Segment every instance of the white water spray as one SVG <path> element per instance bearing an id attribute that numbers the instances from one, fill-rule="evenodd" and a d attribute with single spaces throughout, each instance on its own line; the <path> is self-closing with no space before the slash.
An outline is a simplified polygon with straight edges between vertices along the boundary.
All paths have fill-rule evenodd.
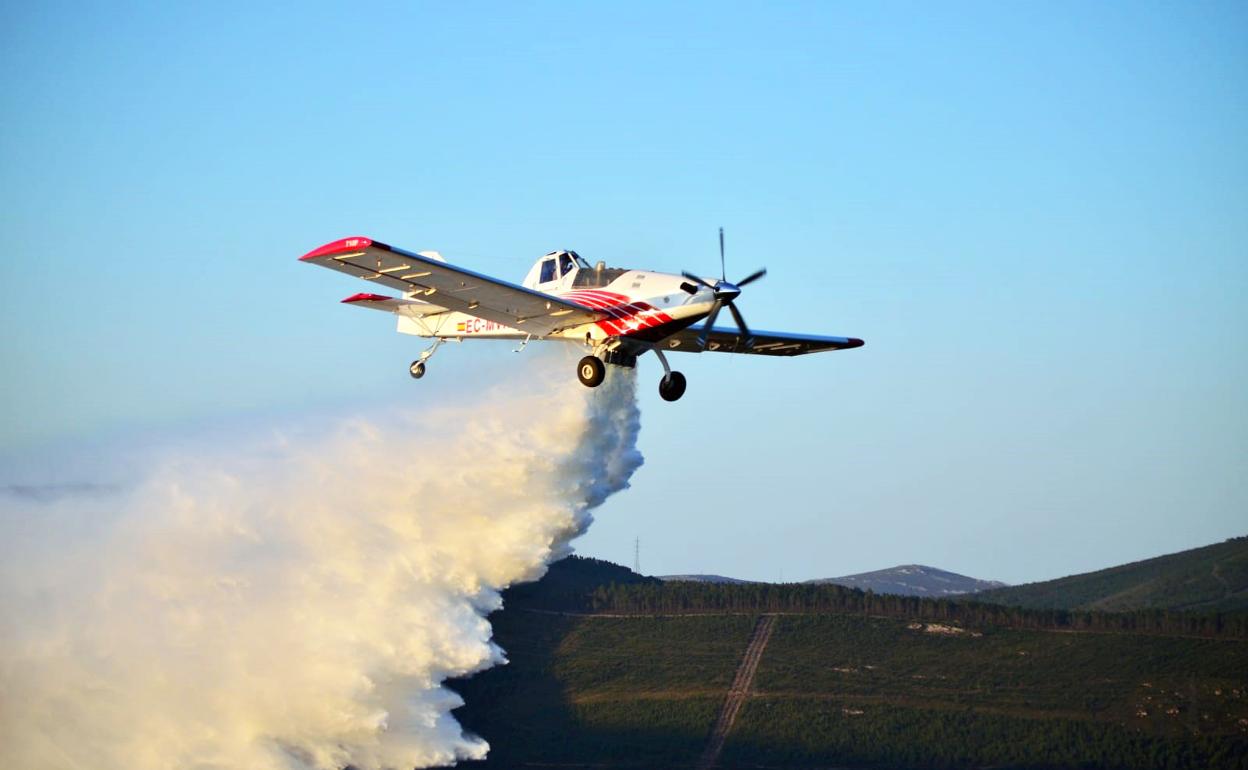
<path id="1" fill-rule="evenodd" d="M 484 615 L 499 605 L 499 590 L 513 582 L 537 578 L 590 523 L 589 510 L 623 487 L 642 460 L 635 447 L 639 424 L 632 371 L 614 370 L 601 387 L 588 391 L 560 374 L 525 373 L 535 389 L 520 395 L 501 389 L 471 408 L 419 410 L 388 421 L 356 420 L 312 441 L 291 441 L 166 463 L 131 492 L 34 505 L 5 503 L 0 534 L 0 767 L 165 770 L 171 768 L 411 768 L 485 756 L 486 740 L 465 734 L 449 711 L 462 703 L 442 682 L 504 661 Z"/>

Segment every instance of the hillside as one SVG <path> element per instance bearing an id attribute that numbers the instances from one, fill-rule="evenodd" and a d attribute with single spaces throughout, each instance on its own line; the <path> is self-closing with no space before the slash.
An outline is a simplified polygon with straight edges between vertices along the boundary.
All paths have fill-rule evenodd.
<path id="1" fill-rule="evenodd" d="M 1111 610 L 1166 609 L 1213 611 L 1240 611 L 1248 609 L 1248 537 L 1238 537 L 1216 544 L 1083 574 L 1047 581 L 986 591 L 975 596 L 977 600 L 1034 608 Z"/>
<path id="2" fill-rule="evenodd" d="M 982 580 L 924 565 L 901 565 L 896 567 L 834 578 L 828 578 L 804 581 L 811 584 L 834 584 L 882 593 L 899 595 L 936 597 L 962 595 L 1006 586 L 1000 581 Z"/>
<path id="3" fill-rule="evenodd" d="M 490 759 L 466 767 L 701 768 L 806 767 L 885 768 L 1041 767 L 1166 768 L 1248 767 L 1248 647 L 1243 633 L 1205 638 L 1184 633 L 1087 632 L 1010 626 L 1010 622 L 1067 623 L 1074 616 L 910 597 L 875 597 L 838 586 L 782 586 L 654 582 L 603 562 L 582 559 L 560 562 L 548 575 L 556 594 L 546 595 L 546 580 L 506 593 L 506 609 L 491 616 L 497 640 L 512 662 L 455 684 L 467 702 L 457 713 L 465 727 L 491 741 Z M 867 606 L 904 613 L 970 618 L 979 606 L 999 623 L 876 616 Z M 761 614 L 756 608 L 778 598 L 825 597 L 808 605 L 820 609 Z M 561 611 L 574 584 L 587 591 L 576 606 L 600 606 L 604 614 Z M 628 613 L 647 606 L 679 609 Z M 739 709 L 725 716 L 735 697 Z M 757 639 L 766 618 L 767 637 Z"/>

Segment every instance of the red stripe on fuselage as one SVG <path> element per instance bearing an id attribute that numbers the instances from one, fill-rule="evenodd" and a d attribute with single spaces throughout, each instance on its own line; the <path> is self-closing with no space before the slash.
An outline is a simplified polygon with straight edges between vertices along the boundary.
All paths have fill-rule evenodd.
<path id="1" fill-rule="evenodd" d="M 613 319 L 618 318 L 620 315 L 613 307 L 600 300 L 586 296 L 577 296 L 573 300 L 597 310 L 602 310 L 610 315 L 611 319 L 600 319 L 595 323 L 608 334 L 615 335 L 621 334 L 621 330 Z"/>
<path id="2" fill-rule="evenodd" d="M 594 290 L 582 290 L 567 293 L 561 296 L 592 308 L 604 311 L 610 315 L 611 319 L 601 319 L 595 323 L 608 334 L 627 336 L 638 331 L 672 321 L 670 316 L 645 302 L 629 300 L 627 296 L 619 294 Z"/>

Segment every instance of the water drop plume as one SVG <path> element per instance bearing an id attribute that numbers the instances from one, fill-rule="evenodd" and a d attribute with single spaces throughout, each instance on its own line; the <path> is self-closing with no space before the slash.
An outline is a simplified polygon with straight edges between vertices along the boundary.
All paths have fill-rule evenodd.
<path id="1" fill-rule="evenodd" d="M 568 366 L 540 359 L 509 383 L 458 407 L 423 405 L 392 415 L 342 420 L 332 429 L 207 448 L 164 458 L 133 488 L 96 497 L 77 495 L 40 502 L 18 496 L 3 502 L 0 558 L 0 767 L 114 770 L 425 767 L 485 756 L 487 740 L 465 733 L 450 711 L 462 702 L 443 682 L 505 661 L 486 619 L 507 584 L 537 578 L 590 523 L 591 509 L 625 486 L 642 459 L 635 446 L 639 425 L 633 372 L 614 369 L 602 387 L 587 390 L 566 375 Z"/>

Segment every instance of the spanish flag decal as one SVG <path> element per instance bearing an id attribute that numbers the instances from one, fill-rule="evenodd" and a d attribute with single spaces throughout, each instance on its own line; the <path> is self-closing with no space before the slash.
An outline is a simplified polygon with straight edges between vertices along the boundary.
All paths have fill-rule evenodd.
<path id="1" fill-rule="evenodd" d="M 457 332 L 461 333 L 465 332 L 465 322 L 458 322 L 456 329 Z"/>

